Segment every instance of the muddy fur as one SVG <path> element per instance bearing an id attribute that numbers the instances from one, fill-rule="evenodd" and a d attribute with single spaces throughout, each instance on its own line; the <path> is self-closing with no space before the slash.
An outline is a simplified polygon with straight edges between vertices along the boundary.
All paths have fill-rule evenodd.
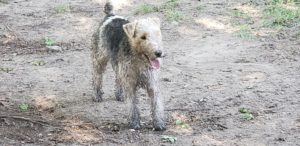
<path id="1" fill-rule="evenodd" d="M 116 86 L 115 95 L 117 100 L 120 101 L 127 100 L 129 105 L 129 126 L 134 129 L 141 129 L 139 109 L 137 107 L 137 96 L 136 92 L 140 88 L 146 89 L 151 101 L 153 125 L 156 130 L 164 130 L 165 128 L 163 104 L 160 93 L 158 82 L 159 69 L 161 64 L 161 58 L 163 55 L 162 38 L 160 28 L 160 22 L 158 18 L 149 18 L 137 20 L 133 22 L 129 22 L 126 18 L 112 14 L 112 4 L 106 3 L 104 11 L 106 15 L 94 34 L 92 40 L 92 54 L 91 54 L 93 65 L 93 85 L 95 94 L 94 101 L 98 102 L 102 101 L 103 92 L 102 89 L 103 74 L 109 60 L 117 77 L 115 82 Z"/>

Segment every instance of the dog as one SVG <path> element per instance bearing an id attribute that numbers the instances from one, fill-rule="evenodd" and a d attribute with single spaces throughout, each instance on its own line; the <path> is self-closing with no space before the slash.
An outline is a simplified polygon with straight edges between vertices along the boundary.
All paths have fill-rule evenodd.
<path id="1" fill-rule="evenodd" d="M 117 100 L 120 101 L 128 100 L 130 112 L 129 113 L 129 124 L 130 128 L 137 129 L 141 129 L 139 110 L 137 106 L 137 98 L 136 91 L 141 88 L 146 89 L 148 95 L 151 99 L 151 108 L 153 124 L 153 128 L 158 131 L 165 130 L 166 126 L 164 120 L 164 113 L 163 100 L 160 95 L 159 80 L 159 75 L 163 55 L 164 57 L 163 49 L 162 36 L 160 26 L 160 20 L 157 18 L 147 18 L 136 20 L 132 22 L 121 16 L 118 16 L 113 13 L 113 7 L 110 2 L 106 2 L 104 9 L 106 15 L 93 35 L 92 40 L 91 55 L 93 66 L 93 85 L 95 94 L 94 101 L 101 102 L 103 94 L 102 86 L 103 74 L 108 62 L 110 61 L 116 76 L 115 84 L 116 88 L 115 95 Z"/>

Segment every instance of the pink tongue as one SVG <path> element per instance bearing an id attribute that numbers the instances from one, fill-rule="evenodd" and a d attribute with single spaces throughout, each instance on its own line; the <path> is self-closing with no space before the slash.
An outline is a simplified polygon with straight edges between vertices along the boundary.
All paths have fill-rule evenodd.
<path id="1" fill-rule="evenodd" d="M 160 67 L 160 61 L 157 59 L 153 59 L 155 60 L 151 60 L 150 63 L 151 63 L 151 67 L 155 69 L 159 69 Z"/>

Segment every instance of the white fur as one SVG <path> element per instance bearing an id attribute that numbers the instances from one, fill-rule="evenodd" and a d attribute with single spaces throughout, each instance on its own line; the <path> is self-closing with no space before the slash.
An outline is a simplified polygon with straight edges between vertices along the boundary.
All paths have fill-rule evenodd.
<path id="1" fill-rule="evenodd" d="M 124 17 L 115 15 L 116 16 L 112 16 L 107 19 L 102 25 L 100 29 L 100 31 L 104 29 L 104 27 L 110 23 L 115 19 L 121 19 L 128 20 Z"/>

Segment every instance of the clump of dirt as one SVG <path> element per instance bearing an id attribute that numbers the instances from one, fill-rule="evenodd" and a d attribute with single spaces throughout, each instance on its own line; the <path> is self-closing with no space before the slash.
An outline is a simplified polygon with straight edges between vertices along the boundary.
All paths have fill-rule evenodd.
<path id="1" fill-rule="evenodd" d="M 62 129 L 59 131 L 54 131 L 51 135 L 51 140 L 56 142 L 57 143 L 68 143 L 73 142 L 83 144 L 92 144 L 101 143 L 103 140 L 103 134 L 97 128 L 93 123 L 86 122 L 77 116 L 71 116 L 69 117 L 64 117 L 66 118 L 62 120 Z"/>
<path id="2" fill-rule="evenodd" d="M 49 96 L 47 97 L 39 97 L 35 98 L 33 102 L 34 102 L 34 106 L 38 109 L 37 110 L 42 112 L 43 111 L 53 112 L 55 109 L 57 105 L 57 102 L 54 96 Z"/>
<path id="3" fill-rule="evenodd" d="M 10 107 L 13 107 L 13 103 L 9 106 L 0 106 L 0 139 L 1 137 L 0 143 L 9 145 L 13 145 L 23 143 L 47 144 L 51 143 L 48 138 L 49 134 L 49 131 L 55 130 L 55 128 L 50 121 L 48 121 L 37 115 L 31 108 L 30 111 L 24 112 L 19 111 L 21 110 L 14 110 Z"/>

